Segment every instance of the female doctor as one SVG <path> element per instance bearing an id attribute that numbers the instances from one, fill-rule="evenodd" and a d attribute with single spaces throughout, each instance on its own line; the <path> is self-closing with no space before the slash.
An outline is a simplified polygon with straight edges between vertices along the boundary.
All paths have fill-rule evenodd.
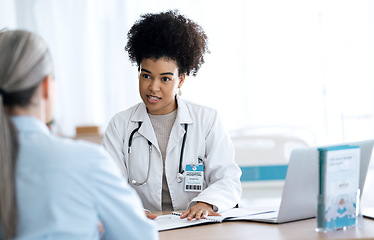
<path id="1" fill-rule="evenodd" d="M 210 108 L 186 101 L 177 95 L 183 84 L 186 76 L 191 74 L 195 76 L 204 61 L 203 55 L 208 52 L 207 37 L 199 25 L 174 10 L 155 14 L 145 14 L 133 25 L 128 34 L 128 42 L 125 48 L 129 54 L 130 60 L 138 65 L 139 91 L 143 102 L 117 114 L 113 117 L 108 126 L 103 141 L 103 145 L 116 161 L 124 176 L 138 193 L 146 209 L 150 211 L 184 210 L 180 218 L 195 219 L 204 218 L 209 215 L 220 215 L 217 213 L 233 207 L 238 203 L 241 195 L 241 186 L 240 181 L 241 171 L 234 161 L 234 150 L 231 140 L 215 110 Z M 148 212 L 147 216 L 152 219 L 157 216 Z"/>

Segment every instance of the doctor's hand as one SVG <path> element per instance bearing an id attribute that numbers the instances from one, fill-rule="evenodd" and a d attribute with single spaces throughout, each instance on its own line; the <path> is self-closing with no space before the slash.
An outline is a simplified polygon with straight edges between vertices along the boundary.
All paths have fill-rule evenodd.
<path id="1" fill-rule="evenodd" d="M 208 216 L 222 216 L 216 212 L 213 211 L 213 206 L 207 203 L 203 202 L 197 202 L 197 204 L 193 206 L 189 209 L 182 213 L 183 214 L 179 217 L 182 219 L 187 217 L 187 220 L 191 220 L 194 218 L 196 218 L 196 220 L 200 220 L 201 218 L 205 219 Z"/>
<path id="2" fill-rule="evenodd" d="M 149 211 L 145 210 L 145 213 L 147 217 L 148 218 L 152 220 L 153 220 L 158 217 L 157 216 L 156 214 L 153 214 Z"/>

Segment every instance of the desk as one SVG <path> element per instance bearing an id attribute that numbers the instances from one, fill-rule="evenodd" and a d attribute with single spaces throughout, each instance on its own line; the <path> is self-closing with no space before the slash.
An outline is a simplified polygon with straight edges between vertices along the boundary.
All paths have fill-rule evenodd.
<path id="1" fill-rule="evenodd" d="M 374 239 L 374 220 L 364 218 L 363 227 L 358 229 L 353 228 L 334 232 L 324 233 L 317 232 L 313 229 L 316 227 L 316 218 L 281 224 L 270 224 L 250 222 L 238 222 L 240 221 L 209 224 L 160 232 L 159 233 L 160 240 L 185 240 L 219 240 L 223 239 L 228 240 L 254 239 L 265 240 L 302 240 L 325 239 Z M 158 215 L 167 214 L 171 212 L 155 212 Z"/>

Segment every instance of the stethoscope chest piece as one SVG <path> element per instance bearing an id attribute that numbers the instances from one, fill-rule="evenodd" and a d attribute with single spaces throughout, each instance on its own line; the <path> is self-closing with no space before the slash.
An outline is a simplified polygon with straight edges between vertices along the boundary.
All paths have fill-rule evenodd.
<path id="1" fill-rule="evenodd" d="M 183 176 L 184 178 L 183 173 L 178 173 L 177 176 L 177 182 L 180 183 L 183 181 Z"/>

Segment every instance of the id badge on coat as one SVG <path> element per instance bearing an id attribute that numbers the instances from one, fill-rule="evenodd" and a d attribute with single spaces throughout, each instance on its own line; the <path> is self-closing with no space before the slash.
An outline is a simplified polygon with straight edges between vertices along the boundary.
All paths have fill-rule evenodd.
<path id="1" fill-rule="evenodd" d="M 200 192 L 203 190 L 204 174 L 204 165 L 202 164 L 191 164 L 186 166 L 185 183 L 184 187 L 184 191 L 191 192 Z"/>

